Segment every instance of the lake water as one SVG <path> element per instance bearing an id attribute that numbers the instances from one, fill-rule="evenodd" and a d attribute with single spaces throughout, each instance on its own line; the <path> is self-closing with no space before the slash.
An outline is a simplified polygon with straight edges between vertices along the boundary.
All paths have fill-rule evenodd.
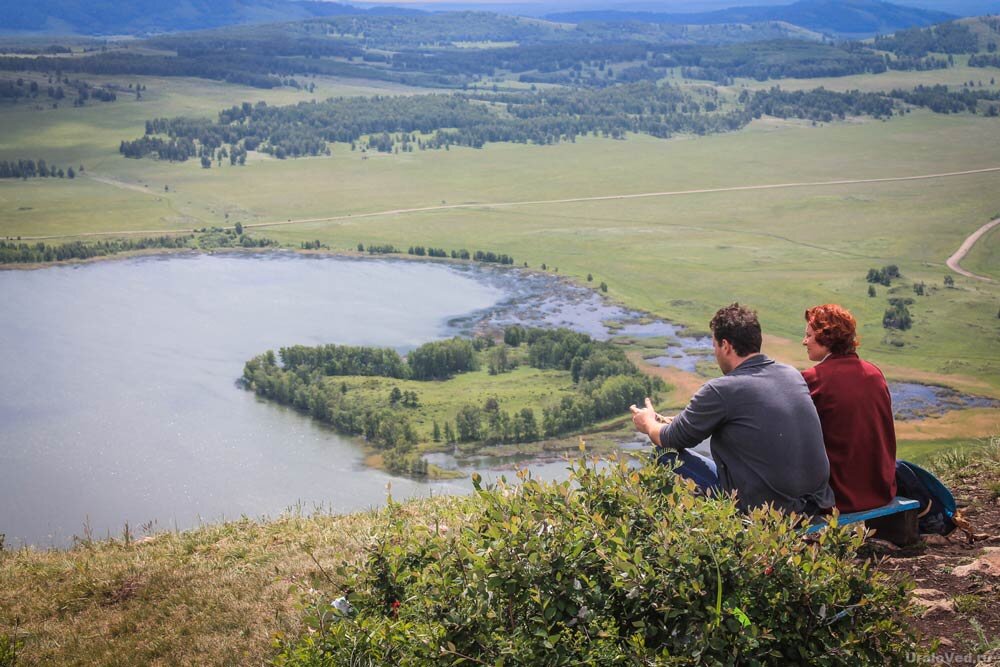
<path id="1" fill-rule="evenodd" d="M 470 491 L 469 479 L 426 482 L 391 476 L 364 466 L 361 445 L 292 410 L 260 400 L 235 386 L 246 360 L 266 350 L 293 344 L 315 345 L 329 343 L 394 347 L 402 353 L 432 339 L 515 323 L 533 326 L 568 326 L 603 340 L 615 335 L 670 340 L 656 363 L 694 370 L 697 359 L 712 359 L 709 338 L 688 335 L 682 328 L 605 302 L 597 292 L 545 275 L 488 267 L 391 260 L 321 257 L 277 252 L 251 255 L 233 254 L 146 257 L 27 271 L 0 271 L 0 531 L 9 545 L 66 546 L 88 526 L 94 538 L 120 534 L 126 522 L 136 534 L 147 524 L 155 530 L 192 527 L 203 521 L 274 515 L 293 507 L 351 513 L 384 503 L 387 482 L 395 499 Z M 539 479 L 565 478 L 565 461 L 481 456 L 461 460 L 441 453 L 430 458 L 441 466 L 480 471 L 489 482 L 524 465 Z M 906 385 L 900 399 L 920 412 L 980 405 L 948 390 Z M 644 448 L 640 438 L 622 448 Z"/>
<path id="2" fill-rule="evenodd" d="M 152 520 L 160 530 L 245 515 L 276 514 L 295 504 L 349 512 L 383 503 L 388 480 L 395 498 L 466 489 L 468 480 L 429 485 L 364 468 L 360 446 L 290 410 L 260 400 L 234 385 L 247 358 L 289 344 L 335 343 L 394 347 L 402 351 L 455 332 L 451 319 L 493 306 L 506 295 L 500 288 L 444 266 L 410 262 L 316 258 L 280 253 L 252 256 L 214 255 L 151 257 L 38 270 L 1 272 L 0 374 L 0 533 L 6 533 L 7 544 L 64 545 L 88 523 L 95 537 L 120 533 L 126 521 L 134 531 Z"/>

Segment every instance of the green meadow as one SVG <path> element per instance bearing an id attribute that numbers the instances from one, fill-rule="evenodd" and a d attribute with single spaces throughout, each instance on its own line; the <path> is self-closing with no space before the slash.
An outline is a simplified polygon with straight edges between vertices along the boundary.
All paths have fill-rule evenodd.
<path id="1" fill-rule="evenodd" d="M 967 65 L 969 57 L 964 55 L 954 56 L 955 65 L 946 69 L 921 71 L 911 70 L 891 70 L 878 75 L 863 74 L 847 76 L 805 79 L 787 79 L 762 82 L 751 79 L 736 79 L 735 87 L 746 87 L 752 89 L 768 88 L 776 84 L 787 90 L 805 90 L 822 86 L 828 90 L 841 91 L 859 90 L 865 92 L 888 91 L 895 89 L 910 89 L 920 86 L 946 85 L 950 87 L 959 87 L 971 81 L 977 83 L 977 90 L 981 82 L 983 89 L 996 90 L 998 86 L 997 82 L 1000 72 L 994 68 L 971 67 Z M 937 57 L 945 57 L 942 53 Z"/>
<path id="2" fill-rule="evenodd" d="M 897 457 L 902 459 L 920 464 L 926 464 L 932 461 L 943 452 L 953 452 L 957 455 L 967 455 L 990 445 L 989 441 L 985 438 L 970 439 L 966 438 L 949 439 L 922 441 L 906 441 L 898 443 L 897 450 Z"/>
<path id="3" fill-rule="evenodd" d="M 211 116 L 228 105 L 260 99 L 277 105 L 337 94 L 380 94 L 409 91 L 383 84 L 317 80 L 317 91 L 267 91 L 194 80 L 136 77 L 148 87 L 140 101 L 123 94 L 115 103 L 34 111 L 25 106 L 0 108 L 0 159 L 41 158 L 58 165 L 85 165 L 84 174 L 72 181 L 55 179 L 0 182 L 0 237 L 69 237 L 80 233 L 176 230 L 240 223 L 292 247 L 318 239 L 336 251 L 350 251 L 360 242 L 491 250 L 512 255 L 516 262 L 583 281 L 607 282 L 611 299 L 703 330 L 717 306 L 736 300 L 758 307 L 773 355 L 799 365 L 807 363 L 799 345 L 804 307 L 825 302 L 841 302 L 859 317 L 864 355 L 883 365 L 890 377 L 941 383 L 1000 397 L 1000 287 L 1000 229 L 983 238 L 962 265 L 994 282 L 955 276 L 954 288 L 944 287 L 945 261 L 969 234 L 1000 213 L 1000 172 L 912 180 L 835 184 L 829 181 L 895 178 L 1000 167 L 1000 135 L 997 118 L 915 112 L 886 121 L 849 121 L 820 125 L 763 119 L 736 133 L 665 140 L 633 135 L 622 141 L 589 137 L 551 146 L 491 144 L 480 150 L 464 148 L 396 154 L 361 153 L 338 143 L 329 157 L 281 161 L 252 152 L 244 167 L 124 159 L 117 151 L 119 141 L 141 136 L 146 118 L 178 115 Z M 912 298 L 913 329 L 889 335 L 880 323 L 889 297 Z M 865 277 L 869 268 L 898 264 L 904 277 L 871 299 Z M 648 193 L 673 193 L 657 196 L 585 200 Z M 408 213 L 387 210 L 463 206 Z M 271 223 L 327 218 L 302 224 L 267 226 Z M 925 296 L 915 296 L 912 284 L 925 282 Z M 745 186 L 783 186 L 734 191 Z"/>
<path id="4" fill-rule="evenodd" d="M 402 392 L 415 392 L 419 398 L 418 407 L 396 406 L 397 413 L 410 419 L 422 443 L 431 443 L 434 421 L 443 429 L 446 422 L 454 423 L 455 415 L 463 405 L 483 406 L 487 399 L 496 399 L 501 410 L 514 414 L 524 408 L 532 408 L 540 422 L 542 415 L 540 407 L 558 403 L 562 396 L 578 396 L 569 372 L 545 370 L 529 367 L 525 363 L 514 370 L 491 376 L 486 369 L 458 374 L 449 380 L 431 381 L 419 381 L 377 377 L 358 377 L 354 376 L 330 378 L 326 381 L 336 386 L 343 384 L 367 403 L 388 404 L 390 391 L 396 387 Z"/>

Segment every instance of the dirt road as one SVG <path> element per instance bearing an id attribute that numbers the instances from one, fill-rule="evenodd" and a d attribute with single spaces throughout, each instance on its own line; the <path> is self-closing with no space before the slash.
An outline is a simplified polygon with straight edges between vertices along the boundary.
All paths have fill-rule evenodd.
<path id="1" fill-rule="evenodd" d="M 962 275 L 980 280 L 992 282 L 991 278 L 972 273 L 960 267 L 960 263 L 978 240 L 994 227 L 1000 224 L 1000 217 L 985 224 L 967 238 L 965 240 L 959 248 L 946 262 L 947 266 L 952 270 Z"/>
<path id="2" fill-rule="evenodd" d="M 497 208 L 589 202 L 677 196 L 806 187 L 818 187 L 895 182 L 945 178 L 996 172 L 1000 172 L 1000 166 L 971 170 L 919 175 L 865 179 L 847 179 L 827 181 L 797 182 L 683 190 L 539 200 L 529 200 L 502 202 L 474 202 L 394 209 L 373 212 L 244 224 L 244 229 L 261 228 L 325 222 L 332 222 L 415 213 L 467 209 Z M 166 230 L 120 231 L 97 231 L 55 236 L 22 236 L 21 240 L 43 240 L 57 238 L 117 235 L 188 233 L 192 230 Z M 120 188 L 128 185 L 114 179 L 91 175 L 95 179 Z M 129 188 L 148 194 L 147 190 L 137 185 Z"/>

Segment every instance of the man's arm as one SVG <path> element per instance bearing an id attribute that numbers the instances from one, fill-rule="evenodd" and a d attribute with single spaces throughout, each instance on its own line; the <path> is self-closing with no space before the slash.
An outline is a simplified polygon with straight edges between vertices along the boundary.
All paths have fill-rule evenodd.
<path id="1" fill-rule="evenodd" d="M 633 422 L 638 431 L 647 435 L 657 448 L 661 446 L 660 437 L 661 428 L 672 421 L 672 417 L 666 417 L 655 412 L 650 399 L 647 397 L 643 408 L 639 408 L 634 405 L 630 406 Z"/>
<path id="2" fill-rule="evenodd" d="M 679 450 L 694 447 L 709 437 L 726 418 L 727 412 L 726 406 L 718 390 L 709 382 L 702 386 L 692 398 L 688 406 L 669 423 L 661 428 L 656 441 L 658 446 L 674 448 Z"/>

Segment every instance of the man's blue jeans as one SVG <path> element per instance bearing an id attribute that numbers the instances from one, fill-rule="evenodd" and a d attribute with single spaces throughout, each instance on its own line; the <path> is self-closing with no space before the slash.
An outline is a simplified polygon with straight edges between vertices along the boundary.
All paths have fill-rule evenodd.
<path id="1" fill-rule="evenodd" d="M 693 481 L 706 494 L 716 495 L 721 494 L 722 490 L 715 462 L 710 458 L 688 449 L 681 450 L 665 449 L 658 457 L 657 462 L 661 465 L 675 467 L 676 474 Z"/>

